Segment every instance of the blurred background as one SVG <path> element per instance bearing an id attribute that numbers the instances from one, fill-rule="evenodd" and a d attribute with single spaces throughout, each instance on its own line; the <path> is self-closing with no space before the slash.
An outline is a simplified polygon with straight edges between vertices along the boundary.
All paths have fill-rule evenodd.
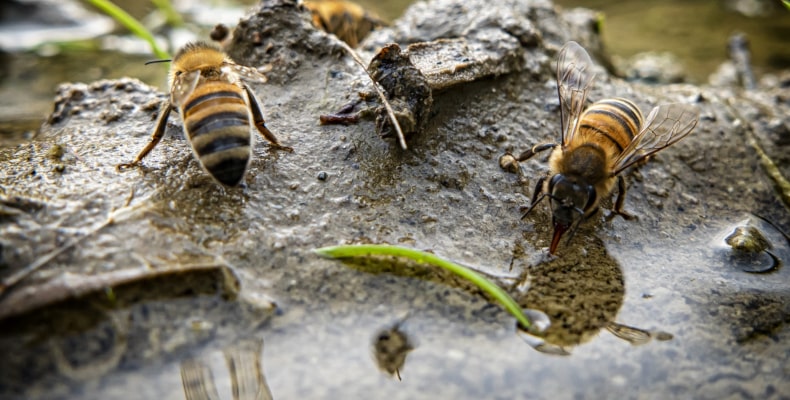
<path id="1" fill-rule="evenodd" d="M 59 0 L 4 0 L 0 6 L 0 146 L 11 146 L 30 139 L 50 112 L 56 87 L 61 82 L 86 82 L 130 76 L 165 90 L 168 64 L 143 65 L 145 61 L 158 58 L 152 54 L 150 46 L 91 5 L 89 1 Z M 643 0 L 626 2 L 609 0 L 556 0 L 557 5 L 565 9 L 583 7 L 596 10 L 604 46 L 612 56 L 612 63 L 621 76 L 634 78 L 641 69 L 659 67 L 665 75 L 659 81 L 688 82 L 699 84 L 717 83 L 728 54 L 727 45 L 729 39 L 736 31 L 745 34 L 750 44 L 754 73 L 758 79 L 790 68 L 790 9 L 780 0 Z M 232 27 L 256 1 L 250 0 L 154 0 L 150 1 L 116 0 L 115 4 L 129 13 L 155 34 L 157 43 L 169 52 L 190 40 L 207 38 L 212 28 L 219 23 Z M 379 1 L 359 0 L 359 4 L 387 21 L 397 19 L 413 0 Z"/>

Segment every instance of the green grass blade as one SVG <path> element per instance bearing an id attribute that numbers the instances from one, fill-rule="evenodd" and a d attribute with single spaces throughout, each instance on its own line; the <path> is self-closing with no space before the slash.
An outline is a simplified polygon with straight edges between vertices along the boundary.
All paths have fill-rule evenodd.
<path id="1" fill-rule="evenodd" d="M 142 24 L 133 17 L 110 1 L 106 0 L 88 0 L 88 2 L 106 14 L 113 18 L 135 35 L 148 42 L 151 47 L 154 54 L 161 59 L 166 59 L 170 57 L 167 52 L 163 50 L 157 45 L 153 36 Z"/>
<path id="2" fill-rule="evenodd" d="M 181 26 L 185 24 L 181 16 L 175 9 L 172 4 L 170 0 L 150 0 L 159 10 L 165 17 L 167 24 L 171 26 Z"/>
<path id="3" fill-rule="evenodd" d="M 488 294 L 501 304 L 509 313 L 513 315 L 522 327 L 528 331 L 536 331 L 531 320 L 525 315 L 518 304 L 501 288 L 488 280 L 478 273 L 466 267 L 446 260 L 432 254 L 404 247 L 389 245 L 347 245 L 343 246 L 333 246 L 316 249 L 314 252 L 324 257 L 336 259 L 372 256 L 391 256 L 407 258 L 418 263 L 429 264 L 442 268 L 459 276 L 472 283 Z"/>
<path id="4" fill-rule="evenodd" d="M 782 0 L 783 3 L 788 10 L 790 10 L 790 0 Z"/>

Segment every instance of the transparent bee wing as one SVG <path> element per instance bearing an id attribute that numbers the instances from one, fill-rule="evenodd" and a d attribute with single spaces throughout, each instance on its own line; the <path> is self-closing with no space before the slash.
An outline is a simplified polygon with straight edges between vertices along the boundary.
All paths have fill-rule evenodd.
<path id="1" fill-rule="evenodd" d="M 252 83 L 267 83 L 267 77 L 262 73 L 272 69 L 270 65 L 265 66 L 261 71 L 251 67 L 243 66 L 227 62 L 222 65 L 222 72 L 225 74 L 232 74 L 237 76 L 243 80 Z"/>
<path id="2" fill-rule="evenodd" d="M 623 170 L 653 154 L 675 143 L 690 133 L 697 124 L 699 117 L 699 112 L 695 106 L 679 103 L 656 106 L 647 117 L 642 129 L 618 157 L 614 164 L 613 175 L 617 175 Z"/>
<path id="3" fill-rule="evenodd" d="M 263 373 L 263 361 L 262 363 L 263 341 L 262 337 L 254 339 L 243 339 L 233 345 L 228 347 L 223 350 L 228 370 L 230 372 L 231 390 L 234 395 L 234 400 L 272 400 L 272 395 Z"/>
<path id="4" fill-rule="evenodd" d="M 648 343 L 652 337 L 651 333 L 645 330 L 621 324 L 615 322 L 611 322 L 606 325 L 606 329 L 615 336 L 623 340 L 627 341 L 633 345 L 640 345 Z"/>
<path id="5" fill-rule="evenodd" d="M 595 74 L 592 70 L 593 63 L 587 52 L 577 43 L 573 41 L 569 41 L 564 45 L 559 54 L 557 65 L 557 73 L 558 93 L 560 104 L 562 125 L 561 138 L 562 145 L 566 145 L 571 142 L 573 135 L 576 131 L 580 117 L 584 109 L 586 98 L 592 84 Z"/>
<path id="6" fill-rule="evenodd" d="M 218 400 L 220 399 L 211 370 L 206 364 L 199 360 L 195 359 L 187 359 L 181 363 L 181 378 L 186 400 Z"/>
<path id="7" fill-rule="evenodd" d="M 193 71 L 185 72 L 175 77 L 171 90 L 171 102 L 174 107 L 180 107 L 187 98 L 191 95 L 200 79 L 200 70 L 195 70 Z"/>

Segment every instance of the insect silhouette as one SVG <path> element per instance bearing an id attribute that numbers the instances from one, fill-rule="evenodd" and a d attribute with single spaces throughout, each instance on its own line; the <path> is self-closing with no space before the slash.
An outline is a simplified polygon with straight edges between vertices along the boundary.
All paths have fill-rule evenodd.
<path id="1" fill-rule="evenodd" d="M 371 31 L 386 25 L 384 21 L 373 13 L 366 10 L 361 6 L 351 1 L 337 0 L 309 0 L 302 3 L 311 12 L 313 24 L 326 32 L 334 34 L 354 49 Z"/>
<path id="2" fill-rule="evenodd" d="M 529 208 L 521 219 L 526 217 L 545 196 L 549 198 L 554 230 L 549 252 L 554 255 L 563 234 L 570 230 L 569 240 L 581 222 L 597 212 L 601 200 L 611 195 L 616 182 L 618 189 L 618 195 L 612 212 L 630 220 L 632 216 L 623 209 L 626 191 L 626 183 L 621 173 L 626 169 L 675 143 L 691 133 L 698 121 L 698 110 L 692 105 L 677 103 L 656 106 L 644 119 L 640 110 L 632 101 L 621 98 L 602 99 L 583 109 L 595 76 L 592 62 L 587 52 L 576 42 L 570 41 L 559 52 L 556 71 L 561 117 L 561 142 L 538 144 L 515 157 L 507 154 L 500 159 L 500 165 L 504 168 L 515 166 L 543 151 L 553 149 L 549 159 L 549 174 L 537 180 Z"/>
<path id="3" fill-rule="evenodd" d="M 142 159 L 162 140 L 170 113 L 175 109 L 180 113 L 187 138 L 202 167 L 217 181 L 226 186 L 236 186 L 242 181 L 250 161 L 254 137 L 250 134 L 252 126 L 276 148 L 292 151 L 289 147 L 281 146 L 274 135 L 266 126 L 259 103 L 247 82 L 266 83 L 266 77 L 256 69 L 235 64 L 218 47 L 202 42 L 185 45 L 173 58 L 169 76 L 170 88 L 170 97 L 161 108 L 151 140 L 140 152 L 132 162 L 119 165 L 119 170 L 139 165 Z"/>

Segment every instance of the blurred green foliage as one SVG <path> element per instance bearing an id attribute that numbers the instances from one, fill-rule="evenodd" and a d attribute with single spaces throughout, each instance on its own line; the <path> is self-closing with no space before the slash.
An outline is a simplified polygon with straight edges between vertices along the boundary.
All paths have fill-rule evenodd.
<path id="1" fill-rule="evenodd" d="M 136 19 L 130 15 L 125 11 L 110 1 L 106 0 L 86 0 L 92 5 L 99 9 L 125 27 L 135 35 L 146 41 L 150 46 L 154 54 L 161 59 L 168 59 L 169 55 L 166 51 L 160 48 L 157 44 L 152 33 Z M 153 3 L 162 10 L 162 7 L 156 3 L 167 3 L 168 9 L 175 13 L 168 0 L 158 0 Z M 168 13 L 164 13 L 170 22 Z M 181 21 L 179 16 L 177 20 Z"/>

